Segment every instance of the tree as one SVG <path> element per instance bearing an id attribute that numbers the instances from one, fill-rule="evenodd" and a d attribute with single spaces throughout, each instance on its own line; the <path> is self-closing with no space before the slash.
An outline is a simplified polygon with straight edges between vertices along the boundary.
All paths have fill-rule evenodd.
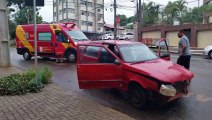
<path id="1" fill-rule="evenodd" d="M 170 0 L 163 11 L 164 12 L 163 14 L 165 19 L 164 20 L 165 23 L 171 25 L 173 25 L 174 21 L 180 21 L 178 22 L 182 23 L 182 19 L 181 19 L 184 14 L 186 13 L 187 9 L 187 7 L 185 5 L 186 1 L 184 0 L 178 0 L 174 2 L 170 2 Z"/>
<path id="2" fill-rule="evenodd" d="M 23 7 L 24 0 L 7 0 L 7 5 L 8 7 L 17 5 L 19 9 L 23 8 L 24 6 Z"/>
<path id="3" fill-rule="evenodd" d="M 120 26 L 124 26 L 128 23 L 126 15 L 117 15 L 120 19 Z"/>
<path id="4" fill-rule="evenodd" d="M 132 16 L 128 18 L 127 19 L 126 15 L 118 15 L 120 14 L 116 15 L 119 17 L 121 21 L 120 22 L 120 26 L 125 26 L 129 23 L 133 23 L 134 21 L 134 16 Z"/>
<path id="5" fill-rule="evenodd" d="M 32 24 L 33 22 L 33 12 L 32 8 L 26 7 L 25 7 L 21 9 L 15 13 L 13 17 L 14 17 L 14 19 L 15 23 L 19 25 L 20 23 L 20 25 L 23 24 Z M 42 17 L 38 14 L 40 13 L 38 11 L 36 16 L 37 18 L 36 20 L 38 24 L 42 23 L 43 21 Z"/>
<path id="6" fill-rule="evenodd" d="M 13 38 L 15 33 L 16 25 L 23 24 L 29 24 L 33 23 L 33 12 L 32 7 L 28 7 L 24 6 L 24 0 L 7 0 L 7 5 L 9 9 L 9 13 L 8 17 L 9 21 L 8 24 L 9 22 L 9 31 L 11 38 Z M 37 22 L 38 24 L 43 22 L 43 18 L 39 15 L 39 9 L 36 9 L 37 13 Z"/>
<path id="7" fill-rule="evenodd" d="M 204 13 L 212 11 L 212 5 L 204 5 L 198 8 L 198 7 L 193 8 L 191 11 L 185 12 L 187 13 L 183 16 L 182 17 L 182 22 L 185 23 L 202 23 L 203 19 L 203 15 Z"/>
<path id="8" fill-rule="evenodd" d="M 157 23 L 158 22 L 158 18 L 160 11 L 160 5 L 157 5 L 152 2 L 151 2 L 147 4 L 144 3 L 143 6 L 143 26 L 149 26 Z"/>

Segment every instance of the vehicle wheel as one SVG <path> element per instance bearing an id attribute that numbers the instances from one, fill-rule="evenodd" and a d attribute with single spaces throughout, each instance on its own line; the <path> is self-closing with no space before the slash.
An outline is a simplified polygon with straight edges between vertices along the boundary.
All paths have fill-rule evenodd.
<path id="1" fill-rule="evenodd" d="M 211 60 L 212 58 L 212 50 L 210 50 L 208 55 Z"/>
<path id="2" fill-rule="evenodd" d="M 27 50 L 25 50 L 23 54 L 23 58 L 26 60 L 30 60 L 32 56 L 31 55 L 29 51 Z"/>
<path id="3" fill-rule="evenodd" d="M 129 101 L 131 105 L 135 108 L 139 109 L 143 109 L 145 107 L 147 100 L 147 96 L 144 89 L 138 85 L 135 85 L 129 88 Z"/>
<path id="4" fill-rule="evenodd" d="M 75 52 L 71 52 L 71 51 L 67 53 L 66 58 L 68 62 L 75 62 L 77 59 L 76 53 Z"/>
<path id="5" fill-rule="evenodd" d="M 107 39 L 110 40 L 111 40 L 111 38 Z"/>
<path id="6" fill-rule="evenodd" d="M 49 60 L 51 58 L 47 57 L 43 57 L 42 59 L 45 60 Z"/>

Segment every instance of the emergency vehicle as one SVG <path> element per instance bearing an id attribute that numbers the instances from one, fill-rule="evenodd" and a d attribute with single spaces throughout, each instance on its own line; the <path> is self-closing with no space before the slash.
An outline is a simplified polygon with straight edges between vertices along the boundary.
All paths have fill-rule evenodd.
<path id="1" fill-rule="evenodd" d="M 38 56 L 40 56 L 44 58 L 66 58 L 68 62 L 73 62 L 77 60 L 76 44 L 79 42 L 85 41 L 89 41 L 87 37 L 84 34 L 84 33 L 78 29 L 75 23 L 66 22 L 68 23 L 45 24 L 37 24 L 37 50 Z M 23 55 L 24 60 L 30 60 L 31 58 L 34 54 L 34 25 L 30 24 L 31 25 L 18 25 L 16 29 L 16 43 L 17 53 L 21 55 Z"/>

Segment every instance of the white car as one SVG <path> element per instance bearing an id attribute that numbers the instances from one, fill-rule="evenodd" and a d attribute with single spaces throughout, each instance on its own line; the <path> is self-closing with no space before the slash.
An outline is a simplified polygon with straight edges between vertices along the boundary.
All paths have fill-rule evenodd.
<path id="1" fill-rule="evenodd" d="M 114 35 L 112 34 L 104 34 L 102 37 L 103 40 L 113 40 L 114 39 Z"/>
<path id="2" fill-rule="evenodd" d="M 209 45 L 211 46 L 206 46 L 208 47 L 204 48 L 203 54 L 207 56 L 210 56 L 208 57 L 212 59 L 212 45 Z"/>
<path id="3" fill-rule="evenodd" d="M 124 33 L 118 36 L 119 41 L 120 40 L 128 40 L 133 39 L 134 35 L 133 37 L 133 33 Z"/>

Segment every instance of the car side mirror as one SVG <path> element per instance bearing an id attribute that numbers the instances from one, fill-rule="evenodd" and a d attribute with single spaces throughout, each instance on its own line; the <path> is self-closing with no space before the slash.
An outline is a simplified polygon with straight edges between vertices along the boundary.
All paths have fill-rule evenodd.
<path id="1" fill-rule="evenodd" d="M 121 62 L 119 60 L 115 59 L 114 64 L 119 65 L 121 65 Z"/>

